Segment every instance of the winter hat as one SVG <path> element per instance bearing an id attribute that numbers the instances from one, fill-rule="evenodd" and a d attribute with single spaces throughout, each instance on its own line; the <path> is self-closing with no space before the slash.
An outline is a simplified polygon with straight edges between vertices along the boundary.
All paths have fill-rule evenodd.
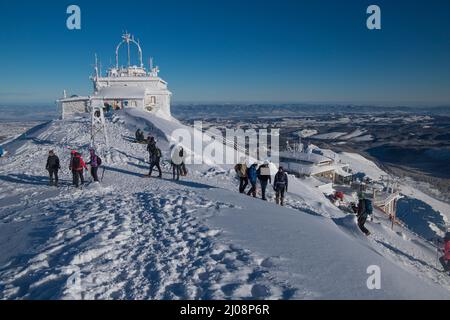
<path id="1" fill-rule="evenodd" d="M 73 155 L 75 155 L 77 153 L 76 150 L 72 150 L 71 153 Z"/>

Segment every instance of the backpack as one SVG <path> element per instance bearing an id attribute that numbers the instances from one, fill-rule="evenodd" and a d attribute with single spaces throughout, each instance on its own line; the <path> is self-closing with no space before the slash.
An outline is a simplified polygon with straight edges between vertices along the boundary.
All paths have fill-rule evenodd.
<path id="1" fill-rule="evenodd" d="M 162 157 L 161 156 L 161 150 L 159 148 L 155 148 L 155 156 L 158 158 Z"/>
<path id="2" fill-rule="evenodd" d="M 74 157 L 72 160 L 72 170 L 78 170 L 80 168 L 81 164 L 80 158 L 78 157 Z"/>
<path id="3" fill-rule="evenodd" d="M 255 166 L 251 166 L 251 167 L 247 169 L 247 175 L 249 179 L 253 182 L 256 182 L 257 176 L 257 172 L 255 171 L 257 171 Z"/>
<path id="4" fill-rule="evenodd" d="M 260 175 L 263 176 L 270 176 L 270 168 L 268 167 L 260 167 Z"/>
<path id="5" fill-rule="evenodd" d="M 373 210 L 372 201 L 368 199 L 366 199 L 364 200 L 365 204 L 365 212 L 370 215 L 374 214 L 373 213 Z"/>
<path id="6" fill-rule="evenodd" d="M 98 156 L 97 157 L 97 165 L 98 167 L 101 166 L 102 162 L 101 158 Z"/>

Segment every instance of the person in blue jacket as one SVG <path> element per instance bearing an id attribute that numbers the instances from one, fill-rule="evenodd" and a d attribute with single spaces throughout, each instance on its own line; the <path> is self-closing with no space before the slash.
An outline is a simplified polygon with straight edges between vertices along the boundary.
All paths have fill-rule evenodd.
<path id="1" fill-rule="evenodd" d="M 247 195 L 251 195 L 254 197 L 256 197 L 256 192 L 257 176 L 257 163 L 255 163 L 249 167 L 247 173 L 248 178 L 251 185 L 251 189 L 248 191 Z"/>

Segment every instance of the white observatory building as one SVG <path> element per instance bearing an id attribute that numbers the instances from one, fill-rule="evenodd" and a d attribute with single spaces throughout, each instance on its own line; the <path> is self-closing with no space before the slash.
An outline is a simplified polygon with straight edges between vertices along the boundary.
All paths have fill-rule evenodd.
<path id="1" fill-rule="evenodd" d="M 165 118 L 171 118 L 170 105 L 171 93 L 168 89 L 167 82 L 162 79 L 158 76 L 159 70 L 158 66 L 154 67 L 150 58 L 148 71 L 144 66 L 142 49 L 140 45 L 130 34 L 126 33 L 122 36 L 122 41 L 117 45 L 115 54 L 116 62 L 115 66 L 110 68 L 104 77 L 98 67 L 97 57 L 95 63 L 95 74 L 90 78 L 93 82 L 94 90 L 93 95 L 81 97 L 77 96 L 68 97 L 64 91 L 64 97 L 56 101 L 63 119 L 78 113 L 89 112 L 92 105 L 99 105 L 111 110 L 117 110 L 127 108 L 139 108 Z M 127 49 L 127 66 L 119 66 L 119 50 L 125 45 Z M 136 47 L 138 52 L 138 65 L 131 65 L 131 49 L 132 45 Z"/>

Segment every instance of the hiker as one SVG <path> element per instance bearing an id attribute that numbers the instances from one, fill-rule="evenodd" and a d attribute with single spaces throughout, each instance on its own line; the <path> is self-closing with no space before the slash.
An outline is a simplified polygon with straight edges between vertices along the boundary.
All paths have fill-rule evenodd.
<path id="1" fill-rule="evenodd" d="M 59 159 L 55 154 L 53 150 L 49 150 L 46 166 L 46 169 L 49 173 L 50 180 L 49 184 L 50 186 L 55 185 L 53 186 L 58 186 L 58 171 L 60 168 L 60 163 Z"/>
<path id="2" fill-rule="evenodd" d="M 182 176 L 186 176 L 187 174 L 187 170 L 185 166 L 184 160 L 185 156 L 184 148 L 181 146 L 176 146 L 173 150 L 172 155 L 171 166 L 172 164 L 173 178 L 175 180 L 179 180 L 180 175 Z"/>
<path id="3" fill-rule="evenodd" d="M 180 174 L 181 176 L 185 176 L 187 175 L 187 171 L 184 159 L 185 159 L 185 152 L 183 147 L 181 146 L 180 145 L 179 154 L 179 155 L 181 159 L 180 170 Z"/>
<path id="4" fill-rule="evenodd" d="M 276 203 L 282 205 L 280 206 L 284 206 L 284 198 L 285 192 L 289 191 L 288 190 L 288 177 L 286 173 L 285 171 L 284 173 L 283 167 L 280 166 L 278 171 L 274 179 L 274 189 L 276 193 Z"/>
<path id="5" fill-rule="evenodd" d="M 180 146 L 175 146 L 172 151 L 171 159 L 171 163 L 173 176 L 173 180 L 177 180 L 178 181 L 180 176 L 181 170 L 181 164 L 183 161 L 184 152 L 182 147 Z"/>
<path id="6" fill-rule="evenodd" d="M 93 180 L 94 178 L 94 182 L 99 182 L 98 175 L 98 169 L 101 165 L 102 161 L 100 157 L 95 154 L 95 150 L 92 148 L 89 149 L 90 155 L 90 161 L 87 163 L 90 165 L 91 169 L 91 172 L 90 170 Z"/>
<path id="7" fill-rule="evenodd" d="M 154 143 L 150 143 L 152 141 L 150 140 L 149 140 L 149 144 L 147 148 L 147 149 L 149 153 L 149 160 L 150 164 L 149 175 L 147 176 L 151 177 L 153 169 L 155 165 L 159 172 L 159 174 L 158 178 L 162 178 L 162 171 L 160 165 L 161 154 L 161 150 L 156 146 L 156 143 L 153 137 L 150 138 L 153 138 Z"/>
<path id="8" fill-rule="evenodd" d="M 172 160 L 171 163 L 173 176 L 173 180 L 174 180 L 178 181 L 180 176 L 181 169 L 181 165 L 179 164 L 175 164 Z"/>
<path id="9" fill-rule="evenodd" d="M 363 233 L 367 236 L 371 235 L 370 234 L 370 232 L 366 227 L 365 229 L 365 224 L 367 220 L 369 214 L 373 214 L 371 213 L 372 211 L 371 207 L 372 205 L 370 201 L 370 204 L 368 200 L 367 202 L 363 193 L 360 193 L 359 198 L 358 206 L 357 217 L 358 226 Z"/>
<path id="10" fill-rule="evenodd" d="M 143 142 L 145 140 L 144 133 L 138 128 L 135 134 L 136 140 L 138 142 Z"/>
<path id="11" fill-rule="evenodd" d="M 147 150 L 150 154 L 152 149 L 153 150 L 156 146 L 156 141 L 154 137 L 152 136 L 148 136 L 147 141 L 148 142 L 147 146 Z"/>
<path id="12" fill-rule="evenodd" d="M 69 168 L 72 172 L 73 180 L 73 185 L 75 185 L 78 189 L 79 185 L 79 181 L 81 181 L 81 185 L 84 184 L 84 180 L 83 169 L 89 170 L 88 169 L 80 154 L 76 151 L 72 151 L 72 156 Z"/>
<path id="13" fill-rule="evenodd" d="M 253 163 L 247 171 L 247 173 L 248 179 L 251 185 L 251 187 L 247 194 L 248 196 L 253 195 L 251 196 L 256 197 L 256 193 L 257 175 L 257 163 Z"/>
<path id="14" fill-rule="evenodd" d="M 147 150 L 149 154 L 149 161 L 150 165 L 149 174 L 150 177 L 154 167 L 156 166 L 159 172 L 159 178 L 163 177 L 162 176 L 162 171 L 160 167 L 161 150 L 156 146 L 156 141 L 154 137 L 152 136 L 148 136 L 147 141 L 148 141 Z"/>
<path id="15" fill-rule="evenodd" d="M 108 114 L 111 112 L 112 108 L 112 107 L 109 103 L 105 102 L 104 104 L 104 108 L 103 108 L 105 113 Z"/>
<path id="16" fill-rule="evenodd" d="M 265 160 L 264 164 L 259 167 L 257 171 L 257 175 L 261 185 L 262 196 L 262 200 L 267 201 L 266 196 L 266 190 L 268 183 L 271 183 L 271 177 L 270 173 L 269 162 Z"/>
<path id="17" fill-rule="evenodd" d="M 450 231 L 447 231 L 444 238 L 444 245 L 443 249 L 444 253 L 442 257 L 441 256 L 442 263 L 446 271 L 450 271 Z"/>
<path id="18" fill-rule="evenodd" d="M 239 187 L 239 191 L 240 193 L 244 193 L 246 188 L 248 184 L 247 170 L 247 166 L 245 162 L 245 159 L 241 159 L 241 163 L 237 164 L 234 168 L 239 178 L 240 182 Z"/>

